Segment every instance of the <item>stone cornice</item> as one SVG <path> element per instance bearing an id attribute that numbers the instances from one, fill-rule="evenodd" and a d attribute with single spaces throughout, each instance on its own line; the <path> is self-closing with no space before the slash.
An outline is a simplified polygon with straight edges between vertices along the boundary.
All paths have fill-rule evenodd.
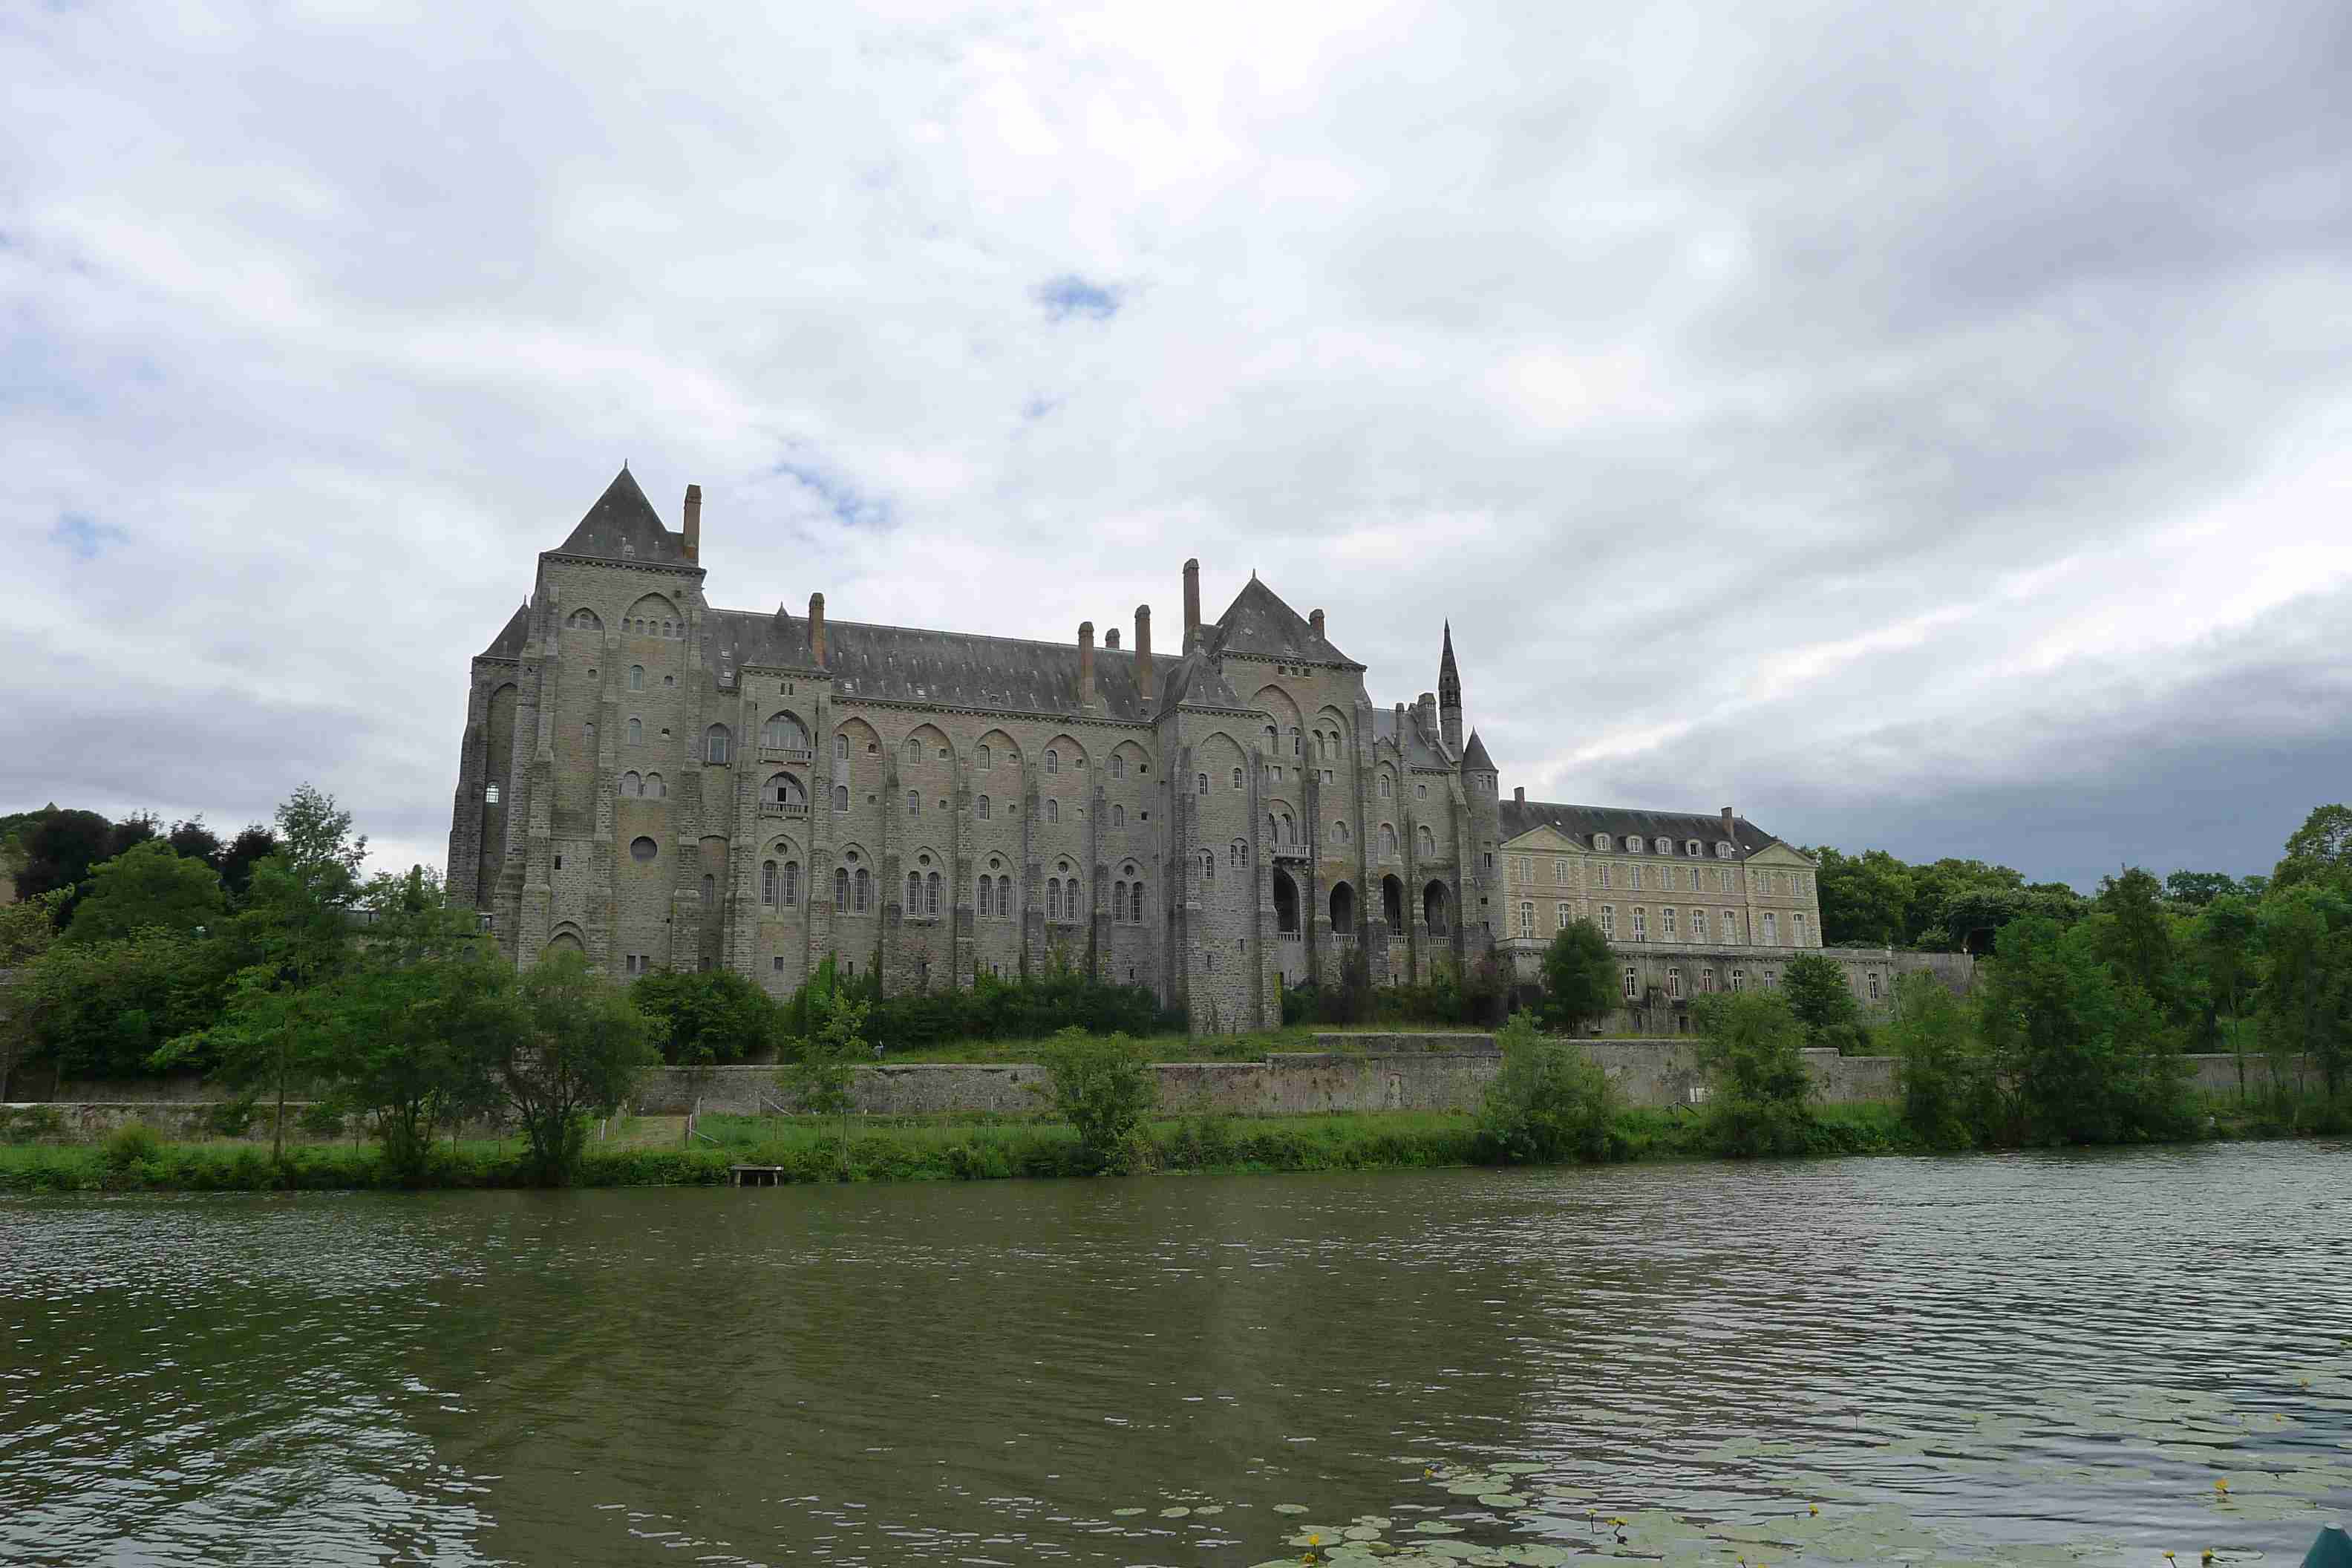
<path id="1" fill-rule="evenodd" d="M 573 554 L 562 552 L 542 552 L 539 558 L 542 563 L 554 563 L 614 568 L 701 580 L 707 575 L 707 570 L 698 565 L 659 563 L 632 558 L 616 559 Z"/>

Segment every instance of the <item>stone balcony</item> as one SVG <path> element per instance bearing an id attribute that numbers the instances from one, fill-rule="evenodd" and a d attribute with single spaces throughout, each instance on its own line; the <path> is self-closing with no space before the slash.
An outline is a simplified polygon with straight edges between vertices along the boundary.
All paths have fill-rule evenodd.
<path id="1" fill-rule="evenodd" d="M 775 747 L 763 744 L 758 748 L 758 758 L 761 763 L 810 763 L 814 761 L 814 750 L 807 748 Z"/>

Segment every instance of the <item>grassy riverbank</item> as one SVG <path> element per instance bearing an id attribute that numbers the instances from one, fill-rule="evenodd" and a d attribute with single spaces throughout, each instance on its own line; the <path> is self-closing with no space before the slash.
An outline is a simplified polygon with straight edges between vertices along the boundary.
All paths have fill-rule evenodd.
<path id="1" fill-rule="evenodd" d="M 666 1129 L 622 1127 L 586 1152 L 578 1185 L 598 1187 L 724 1184 L 731 1163 L 775 1165 L 788 1183 L 984 1180 L 1086 1175 L 1091 1169 L 1073 1129 L 1060 1123 L 983 1119 L 864 1119 L 853 1125 L 845 1163 L 833 1128 L 803 1119 L 708 1116 L 697 1124 L 709 1141 L 678 1148 Z M 0 1190 L 23 1192 L 119 1191 L 226 1191 L 518 1187 L 530 1184 L 520 1142 L 436 1143 L 421 1180 L 404 1183 L 372 1144 L 297 1144 L 279 1163 L 253 1142 L 170 1143 L 118 1135 L 100 1144 L 0 1146 Z M 1391 1112 L 1259 1119 L 1202 1117 L 1151 1121 L 1138 1152 L 1141 1170 L 1166 1173 L 1255 1173 L 1455 1166 L 1481 1163 L 1486 1156 L 1471 1117 L 1460 1113 Z M 1923 1152 L 1892 1105 L 1819 1106 L 1809 1153 L 1823 1157 Z M 1701 1125 L 1686 1112 L 1632 1108 L 1614 1118 L 1619 1148 L 1626 1161 L 1713 1159 Z M 2281 1136 L 2286 1129 L 2216 1106 L 2208 1139 Z"/>

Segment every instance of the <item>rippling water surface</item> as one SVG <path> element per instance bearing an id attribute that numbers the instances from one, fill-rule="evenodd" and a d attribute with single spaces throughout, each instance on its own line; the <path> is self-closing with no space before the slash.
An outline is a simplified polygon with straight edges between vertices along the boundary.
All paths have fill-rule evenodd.
<path id="1" fill-rule="evenodd" d="M 2161 1565 L 2161 1551 L 2294 1563 L 2320 1524 L 2352 1506 L 2352 1148 L 2338 1142 L 1958 1160 L 732 1191 L 71 1199 L 0 1202 L 0 1561 L 79 1563 L 1254 1563 L 1286 1554 L 1308 1520 L 1452 1523 L 1454 1557 L 1530 1544 L 1688 1562 L 2073 1561 Z M 1484 1504 L 1449 1476 L 1526 1465 L 1516 1504 Z M 1586 1514 L 1632 1519 L 1621 1547 Z"/>

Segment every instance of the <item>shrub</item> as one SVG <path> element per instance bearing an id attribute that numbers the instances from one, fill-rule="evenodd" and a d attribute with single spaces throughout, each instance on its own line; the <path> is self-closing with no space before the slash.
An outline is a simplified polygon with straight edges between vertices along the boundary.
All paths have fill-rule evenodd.
<path id="1" fill-rule="evenodd" d="M 341 1137 L 347 1127 L 347 1115 L 340 1106 L 331 1101 L 320 1101 L 305 1107 L 293 1118 L 296 1127 L 307 1136 L 316 1139 L 332 1140 Z"/>
<path id="2" fill-rule="evenodd" d="M 1898 1073 L 1904 1119 L 1916 1136 L 1930 1149 L 1969 1148 L 1980 1137 L 1980 1063 L 1974 1047 L 1972 1025 L 1966 1005 L 1930 973 L 1916 973 L 1903 976 L 1896 987 L 1897 1017 L 1887 1031 L 1899 1061 Z"/>
<path id="3" fill-rule="evenodd" d="M 1706 1120 L 1706 1142 L 1718 1153 L 1739 1157 L 1794 1155 L 1810 1152 L 1815 1131 L 1811 1102 L 1816 1089 L 1801 1054 L 1806 1044 L 1805 1028 L 1780 996 L 1749 992 L 1704 994 L 1693 1005 L 1693 1016 L 1702 1033 L 1697 1050 L 1714 1090 Z"/>
<path id="4" fill-rule="evenodd" d="M 106 1137 L 101 1145 L 103 1160 L 116 1173 L 127 1172 L 135 1166 L 151 1163 L 160 1159 L 163 1149 L 163 1141 L 153 1127 L 142 1121 L 132 1121 L 121 1126 Z"/>
<path id="5" fill-rule="evenodd" d="M 1539 1037 L 1528 1014 L 1515 1014 L 1497 1037 L 1505 1056 L 1500 1070 L 1487 1087 L 1477 1121 L 1481 1148 L 1503 1163 L 1598 1162 L 1610 1158 L 1622 1142 L 1612 1130 L 1619 1099 L 1605 1071 L 1576 1042 Z"/>
<path id="6" fill-rule="evenodd" d="M 242 1138 L 249 1131 L 256 1114 L 256 1102 L 254 1097 L 247 1095 L 232 1100 L 217 1102 L 208 1108 L 205 1117 L 205 1128 L 215 1136 L 226 1138 Z"/>
<path id="7" fill-rule="evenodd" d="M 1096 1170 L 1131 1170 L 1144 1162 L 1148 1152 L 1136 1136 L 1156 1099 L 1157 1084 L 1143 1047 L 1123 1033 L 1097 1037 L 1076 1026 L 1057 1032 L 1041 1056 L 1050 1079 L 1045 1089 L 1058 1114 L 1076 1130 L 1087 1165 Z"/>

